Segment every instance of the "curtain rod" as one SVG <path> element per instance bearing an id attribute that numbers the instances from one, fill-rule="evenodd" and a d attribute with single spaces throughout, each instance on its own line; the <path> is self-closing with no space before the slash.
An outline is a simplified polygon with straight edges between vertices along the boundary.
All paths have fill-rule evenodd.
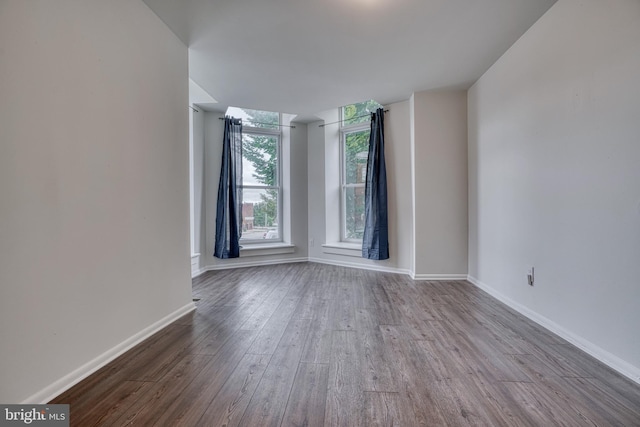
<path id="1" fill-rule="evenodd" d="M 366 114 L 350 118 L 328 123 L 318 125 L 320 126 L 318 127 L 325 127 L 325 126 L 334 124 L 341 123 L 345 121 L 351 120 L 359 118 L 366 117 L 370 116 L 371 113 L 367 114 Z M 390 110 L 386 109 L 388 110 L 384 110 L 384 113 L 388 112 Z"/>
<path id="2" fill-rule="evenodd" d="M 274 124 L 272 123 L 254 122 L 250 122 L 254 124 L 259 124 L 271 126 L 274 126 Z M 279 124 L 276 126 L 283 127 L 296 128 L 296 126 L 290 125 Z M 223 120 L 226 118 L 222 117 L 219 117 L 219 120 Z"/>

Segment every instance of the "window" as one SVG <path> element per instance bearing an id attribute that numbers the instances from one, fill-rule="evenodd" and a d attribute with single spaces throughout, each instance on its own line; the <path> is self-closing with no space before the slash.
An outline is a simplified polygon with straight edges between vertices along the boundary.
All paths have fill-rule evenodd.
<path id="1" fill-rule="evenodd" d="M 261 243 L 282 241 L 281 219 L 282 215 L 281 157 L 280 113 L 229 107 L 226 114 L 243 120 L 243 141 L 242 232 L 241 243 Z"/>
<path id="2" fill-rule="evenodd" d="M 358 242 L 362 240 L 364 229 L 364 216 L 366 169 L 369 142 L 370 126 L 370 113 L 381 107 L 377 102 L 372 100 L 348 105 L 341 108 L 341 161 L 342 165 L 341 182 L 341 240 L 348 242 Z"/>

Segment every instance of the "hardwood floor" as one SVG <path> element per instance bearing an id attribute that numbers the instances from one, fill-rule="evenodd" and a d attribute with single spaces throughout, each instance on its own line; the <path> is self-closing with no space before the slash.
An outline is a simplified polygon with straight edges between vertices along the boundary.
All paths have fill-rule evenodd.
<path id="1" fill-rule="evenodd" d="M 640 387 L 571 345 L 514 312 L 466 282 L 412 282 L 408 277 L 311 263 L 304 263 L 209 272 L 193 280 L 193 298 L 199 298 L 196 312 L 183 317 L 50 402 L 71 404 L 71 425 L 90 426 L 158 425 L 163 426 L 409 426 L 472 425 L 495 426 L 615 426 L 640 426 Z"/>

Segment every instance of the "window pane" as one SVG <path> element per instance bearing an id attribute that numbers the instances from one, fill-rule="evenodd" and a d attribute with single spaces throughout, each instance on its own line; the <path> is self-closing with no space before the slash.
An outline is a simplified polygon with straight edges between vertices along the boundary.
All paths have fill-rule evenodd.
<path id="1" fill-rule="evenodd" d="M 365 187 L 363 186 L 345 188 L 345 239 L 362 239 L 364 230 L 364 225 Z"/>
<path id="2" fill-rule="evenodd" d="M 272 136 L 262 135 L 243 133 L 243 185 L 255 185 L 278 186 L 278 167 L 277 163 L 278 137 Z"/>
<path id="3" fill-rule="evenodd" d="M 243 200 L 242 211 L 243 215 L 242 228 L 242 236 L 241 240 L 256 240 L 271 239 L 280 240 L 278 214 L 278 191 L 274 189 L 249 189 L 243 188 Z"/>
<path id="4" fill-rule="evenodd" d="M 348 133 L 344 135 L 345 179 L 345 184 L 365 183 L 366 179 L 366 165 L 367 161 L 370 129 Z"/>
<path id="5" fill-rule="evenodd" d="M 226 114 L 237 118 L 241 118 L 244 126 L 272 129 L 279 130 L 279 113 L 235 107 L 228 107 Z"/>
<path id="6" fill-rule="evenodd" d="M 342 126 L 346 126 L 361 123 L 369 122 L 371 113 L 372 113 L 382 106 L 374 100 L 370 100 L 359 103 L 352 104 L 342 107 Z"/>

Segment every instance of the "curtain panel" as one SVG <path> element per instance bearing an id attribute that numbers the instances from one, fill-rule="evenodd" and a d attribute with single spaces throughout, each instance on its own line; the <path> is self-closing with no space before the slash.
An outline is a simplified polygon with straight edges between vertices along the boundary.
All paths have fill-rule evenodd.
<path id="1" fill-rule="evenodd" d="M 237 258 L 240 254 L 240 247 L 239 242 L 242 231 L 242 136 L 242 120 L 226 116 L 224 122 L 223 148 L 221 169 L 218 190 L 216 218 L 216 228 L 214 256 L 218 258 Z"/>
<path id="2" fill-rule="evenodd" d="M 388 230 L 387 189 L 386 166 L 384 152 L 384 110 L 380 107 L 376 112 L 372 113 L 365 189 L 365 223 L 362 252 L 363 258 L 375 260 L 389 259 Z"/>

